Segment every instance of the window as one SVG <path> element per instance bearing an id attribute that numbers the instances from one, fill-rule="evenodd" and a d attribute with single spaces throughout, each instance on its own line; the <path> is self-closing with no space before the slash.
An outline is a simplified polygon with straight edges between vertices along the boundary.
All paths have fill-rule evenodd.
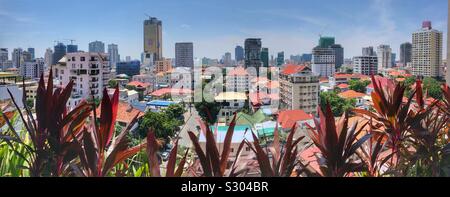
<path id="1" fill-rule="evenodd" d="M 248 147 L 245 148 L 246 151 L 250 151 L 250 148 Z"/>
<path id="2" fill-rule="evenodd" d="M 234 152 L 234 148 L 231 148 L 231 152 L 233 153 Z"/>
<path id="3" fill-rule="evenodd" d="M 80 60 L 81 61 L 85 61 L 85 57 L 81 57 Z"/>

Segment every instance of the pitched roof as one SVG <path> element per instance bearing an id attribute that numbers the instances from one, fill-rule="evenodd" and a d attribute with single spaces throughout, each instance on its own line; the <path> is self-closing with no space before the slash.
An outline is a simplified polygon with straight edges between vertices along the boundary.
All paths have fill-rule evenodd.
<path id="1" fill-rule="evenodd" d="M 336 87 L 343 89 L 345 89 L 349 87 L 349 85 L 347 84 L 340 84 Z"/>
<path id="2" fill-rule="evenodd" d="M 282 70 L 281 74 L 286 75 L 296 74 L 297 73 L 304 70 L 304 69 L 308 67 L 301 65 L 287 64 L 289 65 L 285 65 L 283 71 Z"/>
<path id="3" fill-rule="evenodd" d="M 249 75 L 245 68 L 243 67 L 237 67 L 233 69 L 226 75 L 231 76 L 242 76 Z"/>
<path id="4" fill-rule="evenodd" d="M 129 104 L 124 102 L 119 102 L 117 112 L 117 116 L 116 121 L 118 122 L 122 122 L 128 124 L 132 121 L 134 117 L 138 116 L 139 119 L 141 117 L 145 114 L 134 108 Z M 100 117 L 101 109 L 100 105 L 96 110 L 97 118 L 99 118 Z"/>
<path id="5" fill-rule="evenodd" d="M 283 111 L 279 112 L 278 121 L 278 122 L 284 130 L 285 129 L 291 129 L 294 125 L 296 122 L 301 121 L 311 120 L 314 118 L 313 117 L 302 110 L 285 110 L 287 111 Z"/>
<path id="6" fill-rule="evenodd" d="M 184 94 L 192 94 L 192 90 L 188 89 L 183 89 L 167 88 L 163 88 L 158 90 L 157 90 L 153 92 L 150 94 L 151 96 L 160 97 L 164 95 L 171 94 L 181 95 Z"/>
<path id="7" fill-rule="evenodd" d="M 280 99 L 279 94 L 268 94 L 264 92 L 258 92 L 260 93 L 253 92 L 251 93 L 249 93 L 249 98 L 252 104 L 254 105 L 262 103 L 262 101 L 263 99 L 278 100 Z"/>
<path id="8" fill-rule="evenodd" d="M 360 98 L 366 96 L 366 94 L 357 92 L 353 90 L 349 90 L 344 92 L 343 92 L 339 94 L 338 95 L 343 98 L 348 99 Z"/>
<path id="9" fill-rule="evenodd" d="M 221 92 L 217 97 L 216 95 L 215 100 L 220 100 L 218 101 L 225 100 L 247 100 L 247 97 L 245 93 L 237 92 Z"/>
<path id="10" fill-rule="evenodd" d="M 144 83 L 137 81 L 133 81 L 127 84 L 129 86 L 134 86 L 139 87 L 137 86 L 143 87 L 147 87 L 152 85 L 149 83 Z"/>

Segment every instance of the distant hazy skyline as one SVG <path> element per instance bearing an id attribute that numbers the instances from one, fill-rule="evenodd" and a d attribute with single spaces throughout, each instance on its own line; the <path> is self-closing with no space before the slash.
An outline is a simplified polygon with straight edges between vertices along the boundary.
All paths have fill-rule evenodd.
<path id="1" fill-rule="evenodd" d="M 36 48 L 36 57 L 43 57 L 46 48 L 52 48 L 56 40 L 68 42 L 63 39 L 75 39 L 80 50 L 88 51 L 88 42 L 99 40 L 107 45 L 113 43 L 118 44 L 121 57 L 130 56 L 134 59 L 140 59 L 140 54 L 143 50 L 143 21 L 147 18 L 146 13 L 163 21 L 163 57 L 174 58 L 175 42 L 194 42 L 194 57 L 220 58 L 227 52 L 231 52 L 234 59 L 234 46 L 239 45 L 243 46 L 246 38 L 255 37 L 262 38 L 263 47 L 268 47 L 272 56 L 283 50 L 287 59 L 291 55 L 309 53 L 317 43 L 319 35 L 336 37 L 336 42 L 344 46 L 346 59 L 361 54 L 361 47 L 389 44 L 399 59 L 399 48 L 401 43 L 411 41 L 411 34 L 421 27 L 422 20 L 431 20 L 434 28 L 447 33 L 447 0 L 297 0 L 151 0 L 78 0 L 74 1 L 60 0 L 0 0 L 0 48 L 12 49 L 19 47 L 25 48 L 32 47 Z"/>

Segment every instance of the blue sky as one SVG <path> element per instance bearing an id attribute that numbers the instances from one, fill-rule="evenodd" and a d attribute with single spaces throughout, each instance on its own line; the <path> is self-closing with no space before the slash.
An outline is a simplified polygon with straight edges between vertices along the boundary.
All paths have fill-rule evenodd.
<path id="1" fill-rule="evenodd" d="M 130 56 L 138 59 L 142 50 L 143 28 L 143 20 L 147 18 L 145 14 L 157 17 L 163 21 L 163 56 L 174 57 L 174 48 L 175 42 L 189 41 L 194 43 L 194 57 L 204 57 L 219 58 L 226 52 L 234 52 L 234 48 L 237 44 L 242 45 L 246 37 L 262 37 L 263 46 L 269 48 L 271 55 L 284 50 L 287 57 L 292 54 L 309 53 L 316 44 L 320 34 L 326 36 L 335 36 L 337 43 L 342 44 L 345 49 L 345 56 L 350 57 L 361 54 L 361 47 L 383 44 L 390 44 L 394 52 L 398 52 L 399 44 L 411 40 L 411 33 L 420 28 L 422 20 L 433 20 L 433 27 L 446 33 L 447 0 L 239 0 L 94 0 L 0 0 L 0 47 L 12 48 L 19 47 L 35 47 L 37 56 L 43 56 L 46 48 L 52 47 L 55 40 L 75 39 L 81 50 L 87 50 L 89 41 L 100 40 L 107 44 L 114 43 L 118 44 L 121 57 Z"/>

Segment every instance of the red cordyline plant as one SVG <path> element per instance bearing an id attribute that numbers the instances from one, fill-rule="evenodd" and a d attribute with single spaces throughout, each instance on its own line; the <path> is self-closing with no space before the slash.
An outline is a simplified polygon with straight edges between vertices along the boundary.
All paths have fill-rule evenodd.
<path id="1" fill-rule="evenodd" d="M 385 134 L 376 132 L 374 131 L 373 126 L 372 120 L 370 120 L 368 125 L 369 127 L 368 134 L 370 134 L 373 136 L 367 142 L 363 144 L 357 153 L 360 158 L 366 163 L 367 169 L 367 176 L 372 177 L 379 177 L 383 175 L 382 169 L 394 154 L 391 152 L 386 150 L 387 143 L 385 142 L 386 136 Z"/>
<path id="2" fill-rule="evenodd" d="M 382 131 L 388 135 L 390 146 L 397 157 L 396 161 L 399 161 L 398 157 L 400 156 L 400 149 L 403 148 L 402 142 L 404 141 L 409 131 L 420 126 L 421 122 L 431 110 L 434 104 L 430 105 L 427 109 L 423 109 L 417 108 L 417 110 L 413 110 L 412 103 L 414 96 L 416 95 L 417 89 L 411 94 L 406 103 L 403 103 L 403 98 L 406 87 L 402 84 L 398 83 L 396 84 L 391 80 L 384 78 L 376 78 L 372 75 L 372 82 L 374 86 L 374 90 L 371 95 L 375 112 L 359 109 L 352 110 L 359 115 L 373 120 L 375 124 L 382 125 Z"/>
<path id="3" fill-rule="evenodd" d="M 160 168 L 158 153 L 160 149 L 160 144 L 156 138 L 154 132 L 150 131 L 147 135 L 147 150 L 146 148 L 147 153 L 150 172 L 150 176 L 155 177 L 161 177 Z M 181 177 L 183 174 L 184 166 L 185 166 L 189 149 L 187 150 L 183 157 L 180 161 L 177 167 L 176 166 L 177 155 L 178 147 L 178 139 L 174 146 L 169 155 L 168 161 L 167 163 L 165 177 Z"/>
<path id="4" fill-rule="evenodd" d="M 440 162 L 444 151 L 443 149 L 448 142 L 445 138 L 445 135 L 449 132 L 444 130 L 448 127 L 450 117 L 445 110 L 440 109 L 445 109 L 446 101 L 441 102 L 437 101 L 431 104 L 431 107 L 435 107 L 436 102 L 438 107 L 431 109 L 430 113 L 422 120 L 422 124 L 412 130 L 407 141 L 410 141 L 415 151 L 410 157 L 409 162 L 412 165 L 417 165 L 422 168 L 431 169 L 431 176 L 436 177 L 441 175 Z M 418 110 L 425 110 L 425 106 L 424 97 L 422 91 L 421 81 L 419 79 L 416 83 L 416 101 Z M 446 92 L 444 86 L 443 92 L 445 97 Z"/>
<path id="5" fill-rule="evenodd" d="M 12 146 L 11 142 L 20 143 L 26 146 L 28 151 L 28 155 L 23 155 L 17 152 L 18 155 L 26 160 L 31 176 L 61 176 L 68 166 L 69 162 L 73 160 L 77 155 L 78 147 L 76 142 L 82 138 L 81 130 L 90 112 L 91 106 L 84 101 L 73 110 L 67 113 L 66 104 L 71 94 L 73 85 L 72 81 L 64 88 L 59 87 L 54 90 L 52 70 L 51 68 L 49 75 L 47 86 L 45 84 L 43 75 L 41 75 L 36 97 L 36 120 L 31 111 L 26 104 L 26 95 L 25 84 L 23 91 L 23 105 L 25 109 L 25 114 L 23 114 L 17 103 L 9 90 L 8 91 L 15 105 L 23 123 L 28 136 L 31 140 L 32 144 L 31 146 L 26 145 L 18 134 L 9 120 L 4 116 L 10 130 L 9 136 L 1 136 L 0 138 L 6 141 Z"/>
<path id="6" fill-rule="evenodd" d="M 295 124 L 289 133 L 285 146 L 281 145 L 279 136 L 278 125 L 276 127 L 274 133 L 274 139 L 273 143 L 271 147 L 269 147 L 269 151 L 265 151 L 261 146 L 258 138 L 252 131 L 253 139 L 253 147 L 250 142 L 246 142 L 256 155 L 256 158 L 258 162 L 262 177 L 289 177 L 293 175 L 294 171 L 297 166 L 305 167 L 298 159 L 298 143 L 305 138 L 303 136 L 295 140 L 293 139 L 296 129 L 296 124 Z M 271 157 L 269 156 L 269 152 L 273 156 Z M 297 172 L 297 176 L 298 175 L 302 174 Z"/>
<path id="7" fill-rule="evenodd" d="M 231 151 L 231 144 L 235 126 L 236 124 L 236 114 L 231 122 L 226 134 L 223 144 L 223 149 L 220 155 L 217 144 L 212 131 L 209 126 L 205 126 L 202 131 L 205 136 L 206 140 L 205 152 L 200 145 L 198 137 L 192 132 L 188 133 L 193 144 L 195 151 L 200 162 L 202 168 L 203 174 L 202 176 L 209 177 L 225 177 L 223 176 L 235 177 L 244 173 L 249 169 L 240 169 L 239 171 L 236 165 L 238 162 L 240 153 L 244 145 L 245 145 L 245 141 L 242 141 L 237 151 L 235 159 L 231 167 L 231 170 L 227 170 L 227 166 L 229 158 Z M 208 123 L 203 123 L 206 125 Z"/>
<path id="8" fill-rule="evenodd" d="M 320 122 L 314 118 L 316 129 L 307 124 L 309 134 L 314 144 L 320 151 L 320 155 L 316 155 L 322 174 L 327 177 L 344 177 L 349 175 L 354 172 L 360 172 L 364 170 L 364 163 L 357 161 L 354 158 L 356 151 L 361 147 L 363 143 L 370 139 L 371 135 L 367 134 L 358 139 L 358 135 L 362 134 L 363 129 L 367 123 L 364 124 L 357 130 L 358 123 L 355 123 L 352 127 L 348 127 L 348 114 L 345 112 L 337 123 L 336 122 L 329 104 L 327 104 L 324 112 L 319 107 L 318 111 L 319 111 Z"/>
<path id="9" fill-rule="evenodd" d="M 80 176 L 100 177 L 105 176 L 118 164 L 122 163 L 127 159 L 142 150 L 145 146 L 146 142 L 130 148 L 129 145 L 129 140 L 126 136 L 137 121 L 137 115 L 133 119 L 129 125 L 123 129 L 117 137 L 114 137 L 115 127 L 119 98 L 119 90 L 117 86 L 112 98 L 110 98 L 106 89 L 103 90 L 103 96 L 100 107 L 101 109 L 100 119 L 97 119 L 96 110 L 93 110 L 93 116 L 91 126 L 84 128 L 84 135 L 79 144 L 80 149 L 79 153 L 80 161 L 80 168 L 76 165 L 72 165 L 75 175 Z"/>

